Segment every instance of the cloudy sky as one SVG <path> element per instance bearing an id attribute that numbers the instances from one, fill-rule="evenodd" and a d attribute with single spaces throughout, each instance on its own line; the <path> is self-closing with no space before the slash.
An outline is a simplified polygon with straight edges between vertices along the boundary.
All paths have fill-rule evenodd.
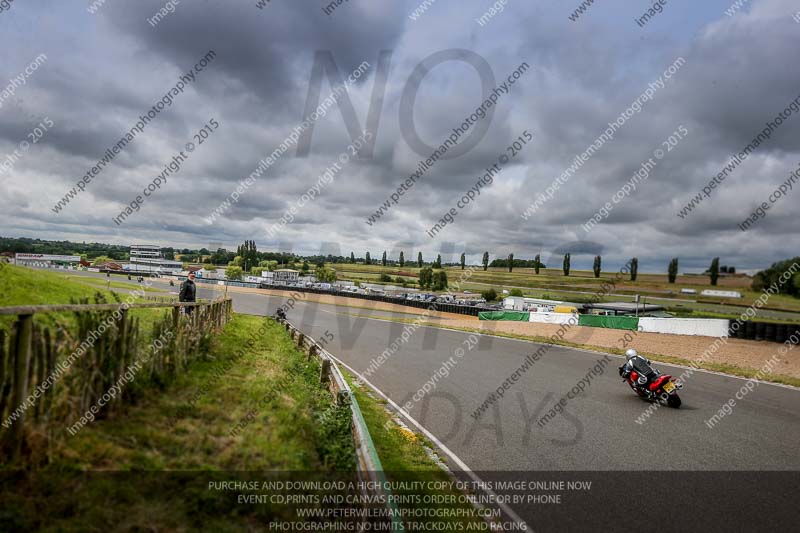
<path id="1" fill-rule="evenodd" d="M 496 2 L 436 0 L 414 20 L 411 16 L 422 0 L 349 0 L 326 15 L 323 1 L 272 0 L 259 10 L 256 0 L 182 0 L 154 26 L 149 22 L 166 3 L 160 0 L 94 0 L 72 1 L 16 0 L 0 11 L 0 164 L 0 235 L 185 247 L 233 247 L 250 237 L 263 249 L 350 254 L 442 253 L 445 260 L 465 250 L 475 262 L 486 249 L 494 256 L 544 257 L 571 250 L 573 268 L 590 268 L 593 253 L 602 253 L 607 270 L 636 255 L 643 271 L 664 271 L 669 258 L 679 256 L 683 271 L 703 269 L 714 255 L 744 270 L 796 255 L 800 247 L 796 189 L 772 205 L 765 216 L 744 233 L 737 226 L 800 166 L 800 116 L 791 116 L 684 219 L 676 215 L 729 161 L 800 94 L 798 3 L 790 0 L 753 0 L 729 17 L 732 0 L 669 0 L 663 11 L 641 28 L 636 21 L 652 2 L 598 0 L 574 22 L 569 17 L 580 1 L 507 0 L 502 12 L 477 22 Z M 440 145 L 488 95 L 524 62 L 529 66 L 488 115 L 474 125 L 476 145 L 462 155 L 438 161 L 412 189 L 370 226 L 366 221 L 428 155 L 418 144 Z M 343 79 L 366 60 L 370 67 L 314 125 L 307 155 L 290 146 L 222 215 L 211 221 L 211 214 L 303 120 L 310 88 L 326 98 L 337 75 Z M 209 50 L 215 56 L 156 117 L 61 210 L 52 208 Z M 532 216 L 523 218 L 526 209 L 581 153 L 680 57 L 680 67 Z M 354 141 L 342 115 L 353 108 L 359 129 L 374 127 L 374 150 L 340 164 L 341 170 L 272 237 L 268 232 Z M 427 232 L 526 131 L 533 137 L 481 193 L 432 239 Z M 660 147 L 665 151 L 649 175 L 588 233 L 581 228 Z M 120 225 L 112 222 L 190 141 L 196 144 L 181 168 Z M 212 118 L 219 124 L 200 145 L 195 136 Z M 36 72 L 24 72 L 42 54 Z M 418 85 L 412 107 L 407 100 Z M 25 139 L 38 141 L 22 150 Z"/>

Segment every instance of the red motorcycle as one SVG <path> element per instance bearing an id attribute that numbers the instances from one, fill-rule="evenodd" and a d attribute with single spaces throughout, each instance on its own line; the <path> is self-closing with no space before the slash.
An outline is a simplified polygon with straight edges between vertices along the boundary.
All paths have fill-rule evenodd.
<path id="1" fill-rule="evenodd" d="M 674 408 L 680 408 L 681 400 L 676 391 L 681 389 L 682 385 L 670 375 L 663 374 L 649 366 L 648 361 L 640 357 L 636 356 L 620 367 L 620 375 L 639 396 L 649 401 L 662 403 Z"/>

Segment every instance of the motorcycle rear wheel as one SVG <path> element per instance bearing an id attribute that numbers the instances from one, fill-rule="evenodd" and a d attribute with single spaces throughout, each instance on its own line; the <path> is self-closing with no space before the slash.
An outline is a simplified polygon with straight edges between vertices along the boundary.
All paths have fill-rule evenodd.
<path id="1" fill-rule="evenodd" d="M 673 393 L 668 396 L 667 400 L 667 404 L 669 407 L 676 408 L 676 409 L 680 407 L 682 402 L 681 401 L 681 400 L 677 394 Z"/>

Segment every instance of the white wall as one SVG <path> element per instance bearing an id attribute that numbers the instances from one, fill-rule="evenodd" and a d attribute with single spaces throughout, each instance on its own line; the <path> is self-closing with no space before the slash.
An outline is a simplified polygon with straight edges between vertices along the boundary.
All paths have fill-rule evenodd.
<path id="1" fill-rule="evenodd" d="M 552 313 L 530 312 L 529 322 L 547 323 L 556 324 L 563 324 L 572 323 L 574 326 L 578 321 L 578 316 L 570 313 Z"/>
<path id="2" fill-rule="evenodd" d="M 639 317 L 638 330 L 645 332 L 665 333 L 683 335 L 692 335 L 718 337 L 728 334 L 729 320 L 725 319 L 703 319 L 681 318 L 669 318 Z"/>

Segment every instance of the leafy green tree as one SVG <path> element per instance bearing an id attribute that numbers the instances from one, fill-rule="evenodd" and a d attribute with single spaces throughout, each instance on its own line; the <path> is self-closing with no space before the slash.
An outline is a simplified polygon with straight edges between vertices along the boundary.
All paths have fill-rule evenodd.
<path id="1" fill-rule="evenodd" d="M 391 276 L 385 273 L 381 273 L 379 278 L 381 282 L 391 282 L 392 280 Z"/>
<path id="2" fill-rule="evenodd" d="M 668 267 L 668 282 L 671 284 L 675 283 L 678 272 L 678 258 L 676 257 L 671 260 Z"/>
<path id="3" fill-rule="evenodd" d="M 227 280 L 241 280 L 243 275 L 243 269 L 239 266 L 230 265 L 226 268 L 225 272 Z"/>
<path id="4" fill-rule="evenodd" d="M 115 261 L 109 257 L 104 255 L 102 255 L 95 257 L 92 261 L 92 265 L 97 266 L 107 263 Z"/>
<path id="5" fill-rule="evenodd" d="M 433 267 L 438 269 L 442 268 L 441 261 L 441 255 L 439 254 L 437 254 L 437 258 L 434 263 L 433 266 Z"/>
<path id="6" fill-rule="evenodd" d="M 719 257 L 717 257 L 712 260 L 709 270 L 710 281 L 712 286 L 716 286 L 718 281 L 719 275 Z"/>
<path id="7" fill-rule="evenodd" d="M 595 278 L 599 278 L 601 273 L 601 262 L 602 260 L 600 255 L 596 255 L 594 259 L 593 269 L 594 275 Z"/>
<path id="8" fill-rule="evenodd" d="M 241 266 L 245 266 L 248 268 L 258 265 L 258 251 L 254 240 L 247 240 L 237 248 L 237 256 L 241 256 L 243 261 Z"/>
<path id="9" fill-rule="evenodd" d="M 251 269 L 250 273 L 254 276 L 259 276 L 259 278 L 266 269 L 267 271 L 267 267 L 256 266 Z"/>
<path id="10" fill-rule="evenodd" d="M 260 267 L 264 267 L 269 271 L 274 271 L 278 266 L 278 261 L 276 260 L 264 260 L 259 262 L 258 266 Z"/>
<path id="11" fill-rule="evenodd" d="M 496 291 L 492 288 L 480 292 L 482 297 L 488 302 L 491 302 L 496 300 L 497 299 L 497 295 Z"/>
<path id="12" fill-rule="evenodd" d="M 489 252 L 485 251 L 483 255 L 482 262 L 484 271 L 487 271 L 489 262 Z"/>
<path id="13" fill-rule="evenodd" d="M 399 266 L 402 267 L 403 267 L 405 262 L 404 258 L 404 254 L 403 251 L 401 251 L 399 257 Z"/>
<path id="14" fill-rule="evenodd" d="M 310 268 L 307 260 L 304 260 L 302 264 L 301 270 L 304 272 L 308 272 Z"/>
<path id="15" fill-rule="evenodd" d="M 630 260 L 630 280 L 632 281 L 636 281 L 638 274 L 638 258 L 635 257 Z"/>
<path id="16" fill-rule="evenodd" d="M 334 283 L 336 280 L 336 272 L 334 269 L 321 266 L 323 267 L 317 267 L 315 271 L 315 276 L 318 282 L 325 283 Z"/>
<path id="17" fill-rule="evenodd" d="M 566 253 L 564 256 L 562 268 L 563 270 L 564 276 L 569 276 L 570 270 L 570 261 L 571 257 L 569 253 Z"/>
<path id="18" fill-rule="evenodd" d="M 511 273 L 513 269 L 513 265 L 514 255 L 512 252 L 511 255 L 510 253 L 507 260 L 508 264 L 508 269 L 509 273 Z"/>
<path id="19" fill-rule="evenodd" d="M 448 284 L 447 276 L 445 271 L 441 270 L 432 273 L 432 286 L 433 290 L 443 290 L 447 288 Z"/>
<path id="20" fill-rule="evenodd" d="M 420 270 L 419 275 L 419 283 L 420 287 L 425 288 L 430 287 L 433 281 L 433 269 L 429 267 L 425 267 Z"/>
<path id="21" fill-rule="evenodd" d="M 466 259 L 465 257 L 465 253 L 462 253 L 460 259 L 460 263 L 462 271 L 463 270 L 465 269 L 465 263 Z"/>
<path id="22" fill-rule="evenodd" d="M 540 254 L 536 254 L 535 259 L 534 258 L 535 264 L 534 263 L 535 274 L 539 275 L 540 271 L 541 264 L 540 259 Z"/>
<path id="23" fill-rule="evenodd" d="M 371 260 L 370 253 L 368 252 L 366 252 L 365 260 L 365 264 L 367 265 L 371 265 Z"/>
<path id="24" fill-rule="evenodd" d="M 787 294 L 796 297 L 800 297 L 800 282 L 797 271 L 800 266 L 800 256 L 774 263 L 768 268 L 755 274 L 751 287 L 755 291 L 761 292 L 766 288 L 774 286 L 777 291 L 782 294 Z"/>
<path id="25" fill-rule="evenodd" d="M 351 250 L 350 258 L 350 262 L 353 264 L 355 264 L 356 263 L 354 255 L 354 254 Z"/>
<path id="26" fill-rule="evenodd" d="M 524 295 L 522 290 L 518 288 L 514 288 L 510 290 L 509 294 L 510 296 L 523 297 Z"/>
<path id="27" fill-rule="evenodd" d="M 228 267 L 229 266 L 243 267 L 244 258 L 240 255 L 236 255 L 233 260 L 228 263 Z"/>
<path id="28" fill-rule="evenodd" d="M 383 251 L 382 260 L 382 266 L 384 266 L 384 268 L 387 264 L 387 256 L 386 251 Z"/>
<path id="29" fill-rule="evenodd" d="M 418 267 L 421 268 L 422 268 L 424 263 L 423 262 L 423 258 L 421 250 L 418 254 L 418 261 L 417 259 Z"/>

